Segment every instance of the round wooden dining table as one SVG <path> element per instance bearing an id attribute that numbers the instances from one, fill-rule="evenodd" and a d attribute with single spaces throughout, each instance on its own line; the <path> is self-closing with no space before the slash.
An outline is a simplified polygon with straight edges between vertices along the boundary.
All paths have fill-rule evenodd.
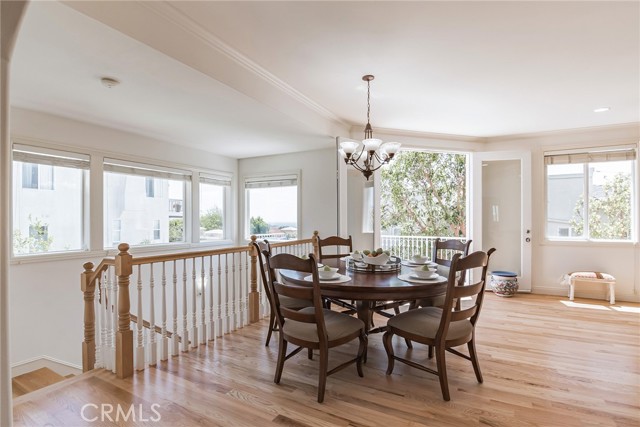
<path id="1" fill-rule="evenodd" d="M 439 296 L 446 294 L 447 279 L 441 276 L 439 281 L 419 283 L 401 280 L 398 276 L 411 273 L 411 267 L 402 265 L 401 271 L 387 272 L 371 272 L 353 271 L 346 268 L 346 261 L 334 259 L 326 260 L 324 264 L 339 268 L 338 273 L 348 276 L 352 279 L 346 282 L 326 281 L 319 281 L 323 297 L 345 300 L 352 300 L 356 302 L 356 309 L 357 317 L 365 323 L 367 333 L 380 332 L 385 328 L 370 329 L 371 323 L 371 315 L 376 303 L 382 301 L 408 301 Z M 303 279 L 310 274 L 286 270 L 279 272 L 287 282 L 309 286 L 309 282 Z"/>

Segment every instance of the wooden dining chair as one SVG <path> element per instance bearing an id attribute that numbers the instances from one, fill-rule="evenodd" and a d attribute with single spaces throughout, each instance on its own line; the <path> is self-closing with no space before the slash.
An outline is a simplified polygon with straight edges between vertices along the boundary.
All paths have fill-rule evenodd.
<path id="1" fill-rule="evenodd" d="M 391 374 L 396 360 L 418 369 L 437 375 L 439 378 L 443 399 L 448 402 L 450 398 L 448 385 L 445 356 L 447 351 L 472 362 L 473 367 L 478 383 L 483 381 L 475 346 L 475 329 L 482 305 L 489 259 L 495 249 L 491 248 L 488 252 L 477 251 L 463 258 L 459 253 L 453 256 L 449 270 L 446 296 L 443 307 L 423 307 L 405 312 L 391 318 L 387 323 L 387 331 L 382 338 L 388 358 L 387 376 Z M 409 340 L 435 347 L 437 369 L 435 370 L 410 360 L 402 358 L 394 354 L 392 339 L 395 334 Z M 481 269 L 478 282 L 465 286 L 465 279 L 470 270 Z M 472 297 L 473 302 L 469 307 L 457 309 L 454 301 L 465 297 Z M 453 348 L 467 343 L 469 356 Z"/>
<path id="2" fill-rule="evenodd" d="M 434 243 L 432 250 L 431 261 L 438 264 L 437 269 L 438 276 L 448 277 L 449 271 L 454 254 L 459 254 L 464 257 L 468 255 L 472 240 L 470 239 L 465 242 L 455 239 L 446 240 L 437 238 Z M 431 306 L 443 306 L 445 296 L 421 299 L 413 301 L 410 305 L 410 310 L 420 306 L 424 307 Z"/>
<path id="3" fill-rule="evenodd" d="M 319 262 L 322 263 L 331 259 L 339 259 L 349 255 L 354 251 L 351 234 L 347 239 L 339 236 L 332 236 L 322 239 L 318 236 L 318 248 Z M 333 298 L 325 298 L 324 303 L 326 308 L 331 308 L 332 303 L 347 309 L 346 313 L 354 314 L 356 312 L 355 301 L 350 302 Z M 332 246 L 334 250 L 329 250 Z"/>
<path id="4" fill-rule="evenodd" d="M 307 260 L 288 254 L 270 255 L 264 251 L 268 268 L 271 289 L 279 328 L 279 350 L 274 382 L 280 383 L 285 361 L 304 349 L 319 350 L 319 375 L 317 399 L 319 403 L 323 402 L 327 377 L 353 363 L 356 364 L 358 375 L 363 378 L 362 364 L 367 342 L 364 323 L 357 318 L 323 308 L 318 275 L 316 258 L 311 254 Z M 359 348 L 355 357 L 329 370 L 328 365 L 329 349 L 349 342 L 359 338 Z M 281 269 L 309 273 L 311 280 L 308 287 L 282 283 L 277 279 L 276 271 Z M 285 298 L 313 301 L 313 306 L 297 310 L 286 307 L 280 302 Z M 299 346 L 287 355 L 288 343 Z"/>
<path id="5" fill-rule="evenodd" d="M 344 238 L 337 236 L 330 236 L 324 239 L 318 237 L 319 261 L 320 263 L 328 259 L 332 259 L 341 258 L 350 255 L 353 250 L 352 237 Z M 329 247 L 334 247 L 335 251 L 328 251 Z"/>
<path id="6" fill-rule="evenodd" d="M 266 262 L 265 253 L 271 255 L 271 247 L 269 242 L 265 239 L 264 241 L 257 241 L 253 243 L 253 245 L 258 254 L 258 258 L 263 286 L 263 289 L 267 298 L 270 308 L 270 313 L 269 328 L 266 339 L 265 346 L 269 345 L 272 333 L 279 331 L 276 319 L 276 309 L 273 302 L 272 293 L 268 281 L 266 271 Z M 282 305 L 292 309 L 299 309 L 313 305 L 312 300 L 303 300 L 285 297 L 283 296 L 280 302 Z"/>

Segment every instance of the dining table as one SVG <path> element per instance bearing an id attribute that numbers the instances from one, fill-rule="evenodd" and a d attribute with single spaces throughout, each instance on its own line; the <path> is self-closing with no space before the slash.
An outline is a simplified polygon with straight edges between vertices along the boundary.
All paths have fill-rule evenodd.
<path id="1" fill-rule="evenodd" d="M 402 302 L 445 295 L 447 286 L 447 278 L 440 276 L 436 279 L 428 280 L 421 280 L 409 277 L 414 267 L 404 260 L 398 270 L 380 271 L 363 271 L 347 267 L 347 258 L 324 260 L 322 264 L 337 268 L 341 278 L 337 280 L 319 280 L 322 297 L 341 300 L 355 301 L 357 317 L 365 322 L 365 330 L 368 334 L 385 331 L 386 327 L 371 328 L 372 313 L 376 308 L 377 302 Z M 309 287 L 310 281 L 309 273 L 298 272 L 289 270 L 283 270 L 279 273 L 288 282 Z"/>

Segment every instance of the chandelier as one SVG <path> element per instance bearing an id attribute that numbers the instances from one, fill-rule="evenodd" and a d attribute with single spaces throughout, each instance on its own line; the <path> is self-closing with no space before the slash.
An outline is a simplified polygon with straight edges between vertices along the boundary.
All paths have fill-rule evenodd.
<path id="1" fill-rule="evenodd" d="M 368 181 L 370 176 L 383 165 L 390 162 L 400 147 L 401 144 L 397 142 L 390 142 L 384 143 L 379 139 L 373 138 L 372 128 L 370 124 L 370 82 L 374 79 L 374 75 L 366 75 L 361 78 L 367 82 L 367 123 L 365 127 L 364 134 L 365 138 L 362 142 L 362 147 L 359 142 L 351 141 L 345 141 L 341 142 L 339 152 L 342 156 L 346 164 L 352 166 L 361 172 Z"/>

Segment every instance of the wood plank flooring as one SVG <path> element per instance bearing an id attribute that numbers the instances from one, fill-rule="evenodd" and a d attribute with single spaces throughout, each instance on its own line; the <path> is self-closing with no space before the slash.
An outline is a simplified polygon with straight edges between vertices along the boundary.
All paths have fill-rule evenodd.
<path id="1" fill-rule="evenodd" d="M 578 300 L 571 302 L 561 297 L 523 295 L 503 300 L 487 292 L 477 331 L 478 352 L 485 383 L 477 383 L 470 363 L 453 355 L 447 358 L 451 402 L 442 401 L 437 377 L 397 363 L 393 375 L 385 375 L 387 361 L 379 333 L 370 337 L 368 359 L 362 379 L 351 366 L 328 378 L 325 404 L 316 403 L 317 357 L 310 361 L 303 352 L 286 362 L 281 385 L 273 384 L 273 377 L 277 352 L 277 339 L 265 348 L 266 320 L 141 372 L 126 380 L 119 380 L 112 374 L 100 369 L 14 399 L 15 426 L 92 426 L 129 425 L 168 426 L 490 426 L 640 426 L 640 305 L 622 302 L 613 306 L 598 300 Z M 412 360 L 435 365 L 435 361 L 427 361 L 426 348 L 415 344 L 413 350 L 407 350 L 403 341 L 395 339 L 396 353 L 410 353 Z M 356 352 L 356 342 L 333 351 L 329 365 L 338 363 Z M 103 404 L 122 407 L 119 422 L 112 422 L 95 409 Z M 85 407 L 84 416 L 94 422 L 82 420 L 82 409 L 88 403 L 97 407 Z M 135 412 L 124 421 L 132 404 Z M 116 419 L 115 409 L 109 416 Z"/>

